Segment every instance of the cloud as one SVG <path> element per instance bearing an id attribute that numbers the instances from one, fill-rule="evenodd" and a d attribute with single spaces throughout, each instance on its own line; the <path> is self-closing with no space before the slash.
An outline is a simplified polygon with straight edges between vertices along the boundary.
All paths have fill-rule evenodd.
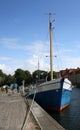
<path id="1" fill-rule="evenodd" d="M 17 42 L 19 41 L 15 39 L 0 39 L 0 43 L 2 43 L 6 48 L 13 49 L 19 49 L 17 50 L 19 51 L 17 52 L 24 55 L 24 51 L 25 49 L 27 54 L 26 55 L 29 53 L 31 55 L 24 58 L 23 59 L 19 58 L 16 57 L 16 59 L 12 57 L 10 53 L 10 57 L 4 56 L 0 56 L 1 63 L 3 61 L 2 67 L 1 65 L 0 67 L 2 68 L 3 72 L 9 73 L 9 71 L 12 75 L 14 69 L 14 72 L 16 67 L 16 69 L 19 68 L 26 69 L 32 72 L 37 69 L 38 60 L 42 59 L 43 60 L 49 47 L 48 46 L 48 42 L 44 42 L 40 41 L 34 42 L 30 44 L 25 44 L 27 45 L 23 44 L 18 44 Z M 45 68 L 45 62 L 44 64 L 42 60 L 41 62 L 41 68 Z M 21 52 L 21 51 L 19 52 L 22 48 L 22 52 L 22 54 Z M 46 44 L 46 49 L 45 47 Z M 15 51 L 14 54 L 15 56 Z M 12 69 L 13 67 L 13 71 Z"/>
<path id="2" fill-rule="evenodd" d="M 49 65 L 47 61 L 46 63 L 44 58 L 40 59 L 35 58 L 31 58 L 31 59 L 26 60 L 23 65 L 22 67 L 24 70 L 28 70 L 32 73 L 34 71 L 38 69 L 42 70 L 49 71 Z"/>
<path id="3" fill-rule="evenodd" d="M 11 59 L 8 57 L 0 56 L 0 60 L 6 61 Z"/>
<path id="4" fill-rule="evenodd" d="M 66 62 L 65 66 L 66 64 L 66 67 L 73 67 L 71 68 L 79 67 L 80 65 L 80 57 L 73 57 L 69 56 L 71 57 L 65 57 L 64 62 Z"/>
<path id="5" fill-rule="evenodd" d="M 37 42 L 32 42 L 34 43 L 27 44 L 24 46 L 22 47 L 26 50 L 29 51 L 34 54 L 39 55 L 40 55 L 46 52 L 47 51 L 48 51 L 49 46 L 48 42 L 40 41 L 35 41 Z M 45 46 L 46 46 L 46 47 L 45 48 Z"/>
<path id="6" fill-rule="evenodd" d="M 14 74 L 14 72 L 15 68 L 13 67 L 6 66 L 5 64 L 0 64 L 0 69 L 4 72 L 2 73 L 10 74 Z"/>
<path id="7" fill-rule="evenodd" d="M 12 38 L 2 38 L 4 39 L 0 39 L 0 43 L 4 46 L 8 48 L 13 48 L 18 45 L 17 44 L 18 39 Z"/>
<path id="8" fill-rule="evenodd" d="M 58 71 L 63 70 L 67 68 L 69 69 L 70 68 L 75 68 L 80 67 L 80 57 L 68 56 L 64 55 L 66 56 L 59 58 L 61 59 L 57 58 L 54 58 L 56 59 L 52 62 L 55 63 L 53 65 L 53 69 L 54 71 Z"/>
<path id="9" fill-rule="evenodd" d="M 44 49 L 44 51 L 48 50 L 49 46 L 49 42 L 39 41 L 34 42 L 30 43 L 22 43 L 21 44 L 20 39 L 16 38 L 2 38 L 4 39 L 0 39 L 0 45 L 1 43 L 4 47 L 12 49 L 20 49 L 30 51 L 37 53 L 41 52 L 39 53 L 43 52 Z M 45 48 L 45 46 L 46 46 L 46 47 Z"/>
<path id="10" fill-rule="evenodd" d="M 10 49 L 14 49 L 14 54 L 16 56 L 18 52 L 21 56 L 20 58 L 17 58 L 17 56 L 16 57 L 15 59 L 10 53 L 10 57 L 4 56 L 0 56 L 1 63 L 3 60 L 3 62 L 4 63 L 0 64 L 0 70 L 2 67 L 3 72 L 7 73 L 8 74 L 13 74 L 16 69 L 20 68 L 25 70 L 29 70 L 31 72 L 36 71 L 34 70 L 38 69 L 38 62 L 39 60 L 40 68 L 40 69 L 48 71 L 50 70 L 49 60 L 49 56 L 47 59 L 46 56 L 46 55 L 50 56 L 49 53 L 49 41 L 45 42 L 46 41 L 38 41 L 27 44 L 28 43 L 19 43 L 20 41 L 20 39 L 12 38 L 14 39 L 7 38 L 3 38 L 5 39 L 0 39 L 0 43 L 5 47 Z M 75 54 L 79 51 L 79 47 L 76 45 L 72 47 L 67 47 L 67 48 L 64 46 L 58 50 L 56 50 L 55 52 L 53 48 L 53 55 L 57 55 L 57 58 L 54 58 L 53 56 L 53 69 L 56 71 L 62 69 L 70 68 L 79 67 L 80 63 L 80 58 Z M 15 54 L 15 50 L 17 49 L 18 50 L 17 53 Z M 75 49 L 78 48 L 77 50 Z"/>

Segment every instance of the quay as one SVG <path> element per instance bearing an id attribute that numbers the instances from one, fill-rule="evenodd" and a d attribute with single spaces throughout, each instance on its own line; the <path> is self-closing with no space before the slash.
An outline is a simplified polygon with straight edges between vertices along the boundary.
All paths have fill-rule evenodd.
<path id="1" fill-rule="evenodd" d="M 5 94 L 0 94 L 0 130 L 66 130 L 60 125 L 46 112 L 34 101 L 28 100 L 26 100 L 24 96 L 23 98 L 20 93 L 14 92 L 15 93 L 9 92 L 8 94 L 4 93 Z M 27 107 L 29 106 L 31 105 L 31 107 Z"/>
<path id="2" fill-rule="evenodd" d="M 34 101 L 31 108 L 31 111 L 34 117 L 37 122 L 38 126 L 39 124 L 40 130 L 66 130 L 56 121 L 43 109 Z M 30 102 L 32 101 L 28 101 Z M 31 104 L 32 103 L 30 103 L 30 104 Z M 28 124 L 27 123 L 27 125 L 28 125 Z"/>
<path id="3" fill-rule="evenodd" d="M 15 93 L 11 94 L 13 93 L 5 94 L 5 93 L 1 95 L 0 96 L 0 130 L 21 130 L 25 117 L 26 113 L 26 104 L 25 104 L 23 99 L 20 95 L 19 93 Z"/>

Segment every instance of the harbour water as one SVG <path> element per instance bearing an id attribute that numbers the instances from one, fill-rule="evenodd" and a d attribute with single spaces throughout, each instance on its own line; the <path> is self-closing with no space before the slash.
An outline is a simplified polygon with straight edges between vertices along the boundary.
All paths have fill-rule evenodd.
<path id="1" fill-rule="evenodd" d="M 57 122 L 63 126 L 66 130 L 80 130 L 80 88 L 73 88 L 72 93 L 71 103 L 69 107 L 68 107 L 62 111 L 58 113 L 59 112 L 49 112 L 50 115 L 56 120 L 57 120 Z"/>

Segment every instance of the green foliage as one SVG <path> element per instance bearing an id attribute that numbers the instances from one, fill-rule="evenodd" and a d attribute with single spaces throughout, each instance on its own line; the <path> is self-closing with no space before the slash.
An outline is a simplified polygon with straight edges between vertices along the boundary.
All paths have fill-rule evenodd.
<path id="1" fill-rule="evenodd" d="M 5 84 L 9 85 L 15 82 L 15 77 L 9 74 L 10 75 L 5 76 Z"/>
<path id="2" fill-rule="evenodd" d="M 32 77 L 31 73 L 27 70 L 25 72 L 25 84 L 31 84 L 32 82 Z"/>
<path id="3" fill-rule="evenodd" d="M 4 83 L 4 78 L 0 76 L 0 85 L 1 87 Z"/>
<path id="4" fill-rule="evenodd" d="M 1 69 L 0 72 L 0 86 L 2 86 L 5 82 L 5 75 L 2 71 Z"/>
<path id="5" fill-rule="evenodd" d="M 13 83 L 18 83 L 18 85 L 22 85 L 23 79 L 25 81 L 25 85 L 29 85 L 29 84 L 37 82 L 35 81 L 38 80 L 46 80 L 46 77 L 49 81 L 50 79 L 50 72 L 48 73 L 47 71 L 41 70 L 37 70 L 32 73 L 32 74 L 27 70 L 25 70 L 25 71 L 21 69 L 17 69 L 15 72 L 15 74 L 13 76 L 9 74 L 9 75 L 4 74 L 1 69 L 0 72 L 0 86 L 4 85 L 5 84 L 9 85 Z M 54 72 L 53 75 L 54 78 L 57 78 L 57 72 Z"/>
<path id="6" fill-rule="evenodd" d="M 48 72 L 46 71 L 41 70 L 37 70 L 35 71 L 34 71 L 32 75 L 33 79 L 33 82 L 36 82 L 36 80 L 41 80 L 42 79 L 46 80 L 47 75 L 48 77 Z"/>
<path id="7" fill-rule="evenodd" d="M 4 77 L 4 72 L 3 74 L 2 70 L 0 70 L 0 77 Z"/>
<path id="8" fill-rule="evenodd" d="M 15 72 L 15 76 L 14 74 L 17 84 L 18 82 L 18 85 L 22 85 L 23 79 L 25 82 L 25 84 L 30 84 L 32 81 L 32 77 L 29 71 L 25 70 L 27 71 L 25 71 L 21 69 L 17 69 Z"/>
<path id="9" fill-rule="evenodd" d="M 25 80 L 25 72 L 21 69 L 17 69 L 15 72 L 15 76 L 14 74 L 15 78 L 15 79 L 18 84 L 18 85 L 22 85 L 22 81 Z"/>
<path id="10" fill-rule="evenodd" d="M 57 74 L 58 73 L 54 71 L 53 73 L 53 77 L 54 79 L 58 78 Z M 48 81 L 52 80 L 51 79 L 51 74 L 50 73 L 52 72 L 49 72 L 48 75 Z"/>

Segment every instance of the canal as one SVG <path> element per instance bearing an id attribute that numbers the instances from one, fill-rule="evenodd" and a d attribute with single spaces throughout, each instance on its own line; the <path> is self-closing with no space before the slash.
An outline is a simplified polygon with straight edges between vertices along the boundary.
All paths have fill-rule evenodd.
<path id="1" fill-rule="evenodd" d="M 71 103 L 70 106 L 61 112 L 57 113 L 59 112 L 49 112 L 50 115 L 56 120 L 57 120 L 57 122 L 63 126 L 66 130 L 80 130 L 80 88 L 73 88 L 72 93 Z"/>

